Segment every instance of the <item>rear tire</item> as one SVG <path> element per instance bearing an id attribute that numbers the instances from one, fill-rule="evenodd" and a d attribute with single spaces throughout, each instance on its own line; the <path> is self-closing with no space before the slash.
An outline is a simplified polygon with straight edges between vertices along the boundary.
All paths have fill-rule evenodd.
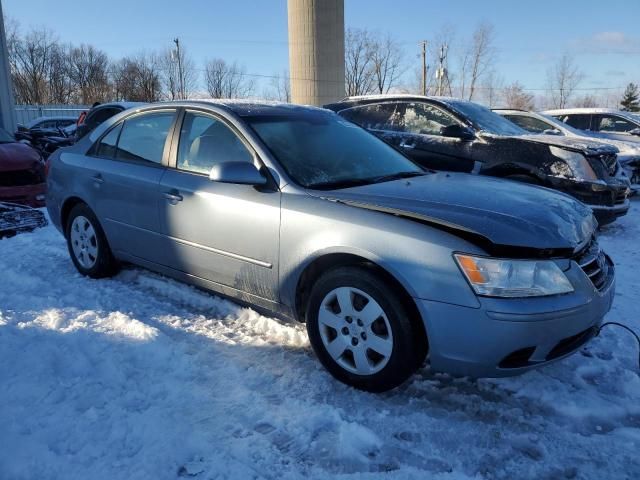
<path id="1" fill-rule="evenodd" d="M 411 319 L 407 309 L 398 294 L 370 270 L 359 267 L 342 267 L 329 271 L 320 277 L 311 290 L 306 315 L 307 329 L 311 345 L 323 366 L 337 379 L 344 383 L 359 389 L 374 392 L 386 391 L 401 385 L 420 367 L 427 353 L 427 341 L 422 330 L 413 322 L 421 322 L 419 318 Z"/>
<path id="2" fill-rule="evenodd" d="M 65 231 L 69 253 L 76 268 L 81 274 L 93 278 L 102 278 L 114 275 L 118 269 L 118 264 L 113 256 L 102 228 L 94 213 L 86 204 L 81 203 L 73 207 L 69 215 Z"/>

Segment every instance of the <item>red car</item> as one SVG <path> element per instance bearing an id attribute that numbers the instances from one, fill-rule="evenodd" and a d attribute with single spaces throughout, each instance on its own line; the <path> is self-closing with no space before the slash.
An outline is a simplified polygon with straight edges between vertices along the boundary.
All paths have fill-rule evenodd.
<path id="1" fill-rule="evenodd" d="M 4 130 L 0 129 L 0 201 L 9 202 L 36 207 L 45 207 L 45 192 L 46 188 L 45 165 L 41 155 L 34 149 L 28 145 L 18 142 Z"/>

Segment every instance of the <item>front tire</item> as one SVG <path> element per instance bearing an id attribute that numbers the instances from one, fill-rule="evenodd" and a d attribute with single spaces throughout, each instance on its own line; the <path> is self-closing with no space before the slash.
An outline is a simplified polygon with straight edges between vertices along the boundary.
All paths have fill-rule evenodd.
<path id="1" fill-rule="evenodd" d="M 112 254 L 103 230 L 94 213 L 86 204 L 78 204 L 72 208 L 67 221 L 66 230 L 66 236 L 69 253 L 76 268 L 81 274 L 93 278 L 102 278 L 114 275 L 118 269 L 118 265 Z"/>
<path id="2" fill-rule="evenodd" d="M 323 366 L 338 380 L 356 388 L 373 392 L 381 392 L 397 387 L 409 378 L 422 363 L 426 354 L 426 339 L 416 324 L 421 319 L 411 319 L 407 309 L 395 291 L 368 269 L 359 267 L 342 267 L 330 271 L 321 276 L 312 288 L 306 314 L 307 329 L 311 345 Z"/>

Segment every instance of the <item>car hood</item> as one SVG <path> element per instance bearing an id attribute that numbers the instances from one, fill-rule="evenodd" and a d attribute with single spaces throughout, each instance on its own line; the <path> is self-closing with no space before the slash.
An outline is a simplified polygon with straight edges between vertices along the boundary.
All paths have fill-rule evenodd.
<path id="1" fill-rule="evenodd" d="M 324 192 L 310 191 L 312 195 L 358 207 L 401 216 L 444 228 L 474 239 L 491 254 L 516 256 L 539 255 L 566 255 L 578 250 L 591 240 L 597 225 L 590 209 L 570 196 L 541 187 L 526 185 L 511 181 L 466 174 L 441 172 L 414 178 Z"/>
<path id="2" fill-rule="evenodd" d="M 23 170 L 32 168 L 35 162 L 39 162 L 41 160 L 41 156 L 36 150 L 29 146 L 18 142 L 10 143 L 0 144 L 0 171 L 10 171 Z"/>
<path id="3" fill-rule="evenodd" d="M 577 151 L 583 152 L 589 155 L 618 154 L 618 150 L 615 146 L 595 140 L 584 138 L 556 136 L 557 135 L 535 135 L 525 135 L 517 138 L 527 141 L 555 146 Z"/>

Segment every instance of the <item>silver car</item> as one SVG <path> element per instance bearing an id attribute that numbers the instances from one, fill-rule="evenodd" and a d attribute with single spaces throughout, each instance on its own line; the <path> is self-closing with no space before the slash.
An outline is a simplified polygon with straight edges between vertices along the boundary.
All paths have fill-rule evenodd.
<path id="1" fill-rule="evenodd" d="M 593 337 L 614 296 L 614 267 L 595 239 L 596 223 L 589 208 L 569 196 L 546 189 L 488 177 L 426 171 L 371 134 L 331 112 L 320 109 L 282 104 L 186 101 L 150 105 L 126 111 L 110 119 L 73 147 L 62 149 L 49 158 L 47 207 L 52 221 L 66 237 L 72 261 L 80 273 L 95 278 L 113 275 L 121 262 L 133 263 L 218 293 L 280 317 L 306 322 L 310 343 L 325 368 L 342 382 L 365 390 L 383 391 L 401 384 L 428 359 L 433 370 L 472 376 L 513 375 L 568 355 Z"/>

